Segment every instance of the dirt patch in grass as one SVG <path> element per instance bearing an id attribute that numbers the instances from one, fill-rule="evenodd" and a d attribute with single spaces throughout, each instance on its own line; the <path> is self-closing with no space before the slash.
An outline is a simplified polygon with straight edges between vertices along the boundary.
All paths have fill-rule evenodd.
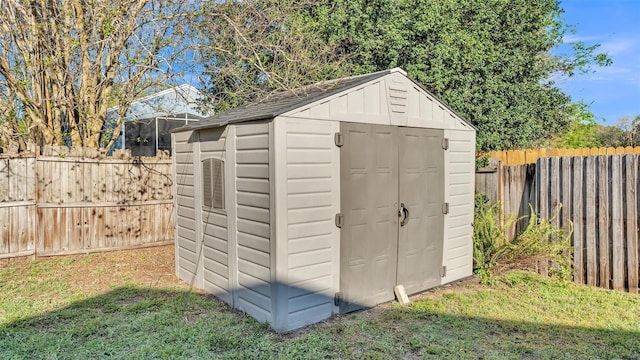
<path id="1" fill-rule="evenodd" d="M 41 271 L 47 271 L 47 276 L 63 280 L 69 287 L 71 292 L 91 296 L 102 294 L 110 291 L 115 287 L 125 284 L 140 285 L 156 288 L 168 288 L 175 287 L 187 289 L 191 286 L 178 279 L 175 275 L 175 268 L 174 249 L 173 245 L 162 246 L 122 251 L 105 252 L 90 254 L 49 257 L 40 258 L 36 260 L 26 259 L 17 259 L 0 261 L 0 269 L 11 267 L 17 276 L 37 273 Z M 36 299 L 40 294 L 33 294 Z"/>

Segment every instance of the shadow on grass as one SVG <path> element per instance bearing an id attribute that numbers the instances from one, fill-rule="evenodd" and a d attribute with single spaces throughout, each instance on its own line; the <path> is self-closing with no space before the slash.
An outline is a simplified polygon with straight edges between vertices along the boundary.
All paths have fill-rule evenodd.
<path id="1" fill-rule="evenodd" d="M 131 287 L 122 287 L 102 295 L 76 302 L 67 307 L 41 315 L 12 322 L 0 327 L 0 359 L 43 358 L 59 359 L 72 358 L 381 358 L 560 358 L 640 358 L 640 332 L 582 328 L 528 322 L 506 321 L 450 314 L 442 310 L 414 307 L 403 308 L 392 306 L 341 316 L 290 334 L 277 334 L 262 324 L 210 296 L 188 292 Z"/>

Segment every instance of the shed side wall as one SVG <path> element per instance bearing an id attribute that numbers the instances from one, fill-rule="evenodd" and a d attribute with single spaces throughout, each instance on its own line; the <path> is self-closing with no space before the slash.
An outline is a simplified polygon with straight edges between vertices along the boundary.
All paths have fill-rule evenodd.
<path id="1" fill-rule="evenodd" d="M 443 254 L 443 266 L 446 266 L 446 275 L 442 280 L 443 284 L 464 278 L 472 275 L 473 259 L 473 247 L 472 243 L 474 204 L 475 149 L 475 132 L 455 130 L 445 130 L 444 136 L 449 139 L 449 148 L 445 153 L 445 201 L 449 203 L 449 212 L 445 217 L 445 234 Z"/>
<path id="2" fill-rule="evenodd" d="M 226 211 L 208 209 L 201 206 L 199 210 L 202 217 L 202 238 L 203 288 L 228 303 L 232 303 L 229 280 L 229 266 L 228 245 L 229 241 Z M 227 138 L 228 127 L 202 130 L 199 132 L 200 144 L 200 161 L 210 158 L 225 160 L 225 173 L 230 166 L 226 160 Z M 232 206 L 227 198 L 226 207 Z M 201 163 L 197 162 L 196 166 L 201 167 Z M 197 191 L 202 191 L 201 186 Z"/>
<path id="3" fill-rule="evenodd" d="M 272 322 L 270 231 L 270 194 L 269 171 L 269 122 L 235 125 L 236 193 L 237 233 L 237 281 L 235 299 L 235 307 L 242 309 L 256 318 L 260 321 Z"/>
<path id="4" fill-rule="evenodd" d="M 287 274 L 288 278 L 287 305 L 288 314 L 287 325 L 288 331 L 329 317 L 338 310 L 333 305 L 333 296 L 339 286 L 339 230 L 335 225 L 335 215 L 340 212 L 340 188 L 339 149 L 334 142 L 334 134 L 340 130 L 339 122 L 277 118 L 276 121 L 286 121 L 286 195 L 287 239 L 277 239 L 281 241 L 287 241 Z"/>
<path id="5" fill-rule="evenodd" d="M 197 143 L 193 141 L 194 133 L 190 132 L 173 133 L 174 169 L 175 199 L 175 231 L 176 273 L 179 278 L 193 285 L 198 286 L 198 277 L 199 257 L 197 236 L 196 205 L 197 201 L 195 187 L 194 162 L 197 155 Z"/>

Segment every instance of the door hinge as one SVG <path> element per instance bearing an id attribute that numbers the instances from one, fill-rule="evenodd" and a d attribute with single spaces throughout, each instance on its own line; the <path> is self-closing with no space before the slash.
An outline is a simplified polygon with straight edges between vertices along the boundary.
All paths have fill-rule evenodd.
<path id="1" fill-rule="evenodd" d="M 343 141 L 344 141 L 342 133 L 338 132 L 337 131 L 334 135 L 334 141 L 336 146 L 339 147 L 343 146 Z"/>
<path id="2" fill-rule="evenodd" d="M 442 205 L 442 210 L 443 214 L 448 214 L 449 212 L 449 204 L 450 203 L 446 202 Z"/>
<path id="3" fill-rule="evenodd" d="M 444 150 L 448 150 L 449 146 L 449 139 L 447 138 L 443 138 L 442 143 L 442 147 Z"/>
<path id="4" fill-rule="evenodd" d="M 337 306 L 341 306 L 343 300 L 343 296 L 341 292 L 336 292 L 334 295 L 334 305 Z"/>
<path id="5" fill-rule="evenodd" d="M 447 273 L 447 268 L 446 266 L 442 266 L 440 273 L 441 278 L 442 277 L 445 277 Z"/>
<path id="6" fill-rule="evenodd" d="M 340 213 L 339 213 L 335 215 L 335 223 L 336 227 L 341 228 L 342 228 L 344 221 L 344 215 Z"/>

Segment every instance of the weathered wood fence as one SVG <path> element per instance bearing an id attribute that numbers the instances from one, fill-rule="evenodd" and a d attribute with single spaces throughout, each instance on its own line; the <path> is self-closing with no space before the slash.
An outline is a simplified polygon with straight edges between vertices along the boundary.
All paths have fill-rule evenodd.
<path id="1" fill-rule="evenodd" d="M 507 236 L 512 239 L 527 226 L 530 213 L 530 204 L 534 204 L 534 183 L 536 171 L 536 164 L 528 164 L 513 166 L 504 166 L 500 160 L 492 159 L 490 166 L 476 171 L 475 180 L 477 192 L 486 195 L 490 202 L 501 202 L 503 213 L 509 217 L 511 216 L 520 219 L 507 229 Z"/>
<path id="2" fill-rule="evenodd" d="M 173 207 L 171 161 L 153 158 L 123 159 L 22 155 L 0 156 L 0 259 L 9 257 L 58 255 L 164 244 L 173 242 Z"/>
<path id="3" fill-rule="evenodd" d="M 640 266 L 639 262 L 638 217 L 640 210 L 637 193 L 639 188 L 638 155 L 624 155 L 577 157 L 559 157 L 539 159 L 536 165 L 536 208 L 542 218 L 549 218 L 561 204 L 560 213 L 553 221 L 557 225 L 563 227 L 573 223 L 572 244 L 574 248 L 574 280 L 580 283 L 614 289 L 628 289 L 632 292 L 638 292 Z"/>
<path id="4" fill-rule="evenodd" d="M 527 219 L 530 214 L 529 203 L 533 204 L 536 212 L 543 218 L 552 218 L 555 225 L 562 227 L 573 225 L 572 244 L 574 248 L 574 280 L 579 283 L 613 289 L 627 289 L 632 292 L 637 292 L 640 285 L 640 257 L 639 230 L 640 198 L 637 194 L 640 188 L 639 155 L 621 155 L 556 157 L 538 159 L 535 165 L 503 166 L 499 161 L 493 161 L 492 166 L 476 173 L 476 188 L 478 192 L 488 195 L 491 200 L 501 202 L 505 213 L 525 218 L 507 230 L 511 239 L 527 225 Z"/>

